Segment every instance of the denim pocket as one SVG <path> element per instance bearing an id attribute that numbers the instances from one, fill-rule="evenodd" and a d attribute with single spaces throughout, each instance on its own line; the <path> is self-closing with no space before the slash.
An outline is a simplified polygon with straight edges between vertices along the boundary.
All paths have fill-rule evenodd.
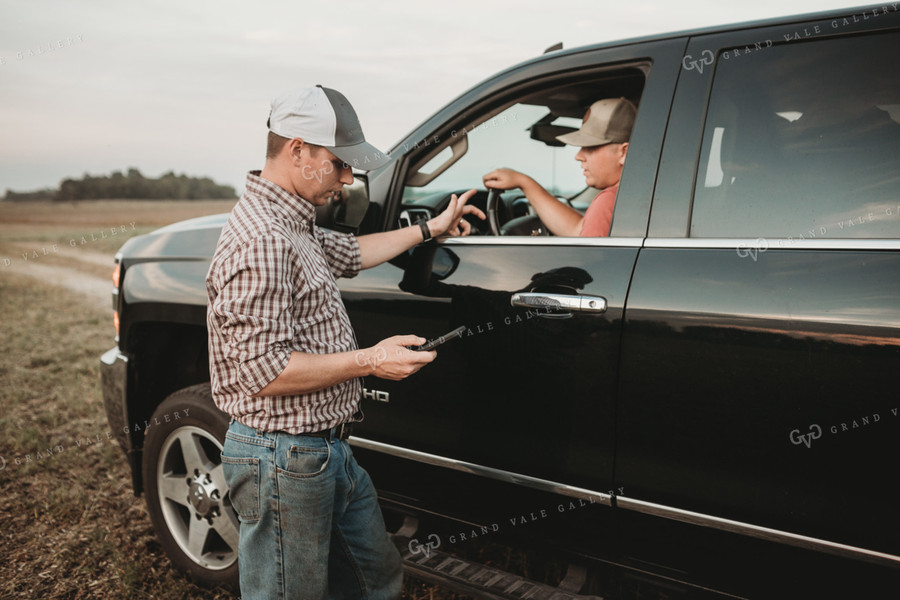
<path id="1" fill-rule="evenodd" d="M 250 523 L 260 520 L 260 467 L 258 458 L 232 458 L 222 454 L 222 463 L 224 476 L 229 488 L 229 493 L 232 505 L 243 523 Z"/>
<path id="2" fill-rule="evenodd" d="M 326 443 L 323 447 L 316 447 L 290 446 L 288 462 L 284 473 L 289 476 L 300 478 L 307 478 L 316 476 L 322 473 L 326 470 L 330 457 L 330 444 Z"/>

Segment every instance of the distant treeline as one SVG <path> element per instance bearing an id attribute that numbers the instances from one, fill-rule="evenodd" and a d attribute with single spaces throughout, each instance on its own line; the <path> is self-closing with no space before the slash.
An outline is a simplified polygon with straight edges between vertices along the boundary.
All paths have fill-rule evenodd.
<path id="1" fill-rule="evenodd" d="M 86 174 L 80 179 L 63 179 L 58 190 L 49 188 L 30 192 L 16 192 L 8 189 L 4 199 L 8 201 L 28 201 L 45 200 L 62 201 L 104 199 L 167 199 L 184 200 L 207 199 L 233 199 L 237 197 L 235 190 L 232 186 L 218 184 L 208 177 L 199 178 L 177 175 L 170 171 L 157 178 L 146 178 L 136 168 L 129 168 L 126 175 L 117 170 L 109 176 L 93 176 Z"/>

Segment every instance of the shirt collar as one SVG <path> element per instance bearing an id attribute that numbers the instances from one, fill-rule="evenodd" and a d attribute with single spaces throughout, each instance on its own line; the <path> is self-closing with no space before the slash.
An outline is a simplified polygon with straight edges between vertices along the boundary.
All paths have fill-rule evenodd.
<path id="1" fill-rule="evenodd" d="M 315 222 L 316 212 L 315 208 L 311 203 L 300 196 L 287 191 L 273 182 L 261 177 L 261 171 L 257 170 L 249 172 L 247 176 L 246 187 L 249 192 L 256 194 L 272 202 L 276 206 L 284 209 L 292 217 L 311 225 Z"/>

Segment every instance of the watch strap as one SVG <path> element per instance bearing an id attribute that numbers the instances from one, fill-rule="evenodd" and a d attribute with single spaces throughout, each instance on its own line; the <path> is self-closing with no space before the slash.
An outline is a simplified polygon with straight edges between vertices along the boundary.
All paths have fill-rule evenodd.
<path id="1" fill-rule="evenodd" d="M 418 220 L 418 224 L 422 233 L 423 237 L 423 243 L 430 241 L 433 237 L 427 224 L 427 220 L 423 218 Z"/>

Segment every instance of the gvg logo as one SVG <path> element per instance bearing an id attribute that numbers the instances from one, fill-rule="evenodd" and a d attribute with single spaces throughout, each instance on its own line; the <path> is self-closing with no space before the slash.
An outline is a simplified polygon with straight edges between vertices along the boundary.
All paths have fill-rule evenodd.
<path id="1" fill-rule="evenodd" d="M 817 424 L 812 424 L 809 429 L 809 433 L 801 434 L 799 429 L 795 429 L 791 431 L 789 437 L 792 444 L 797 445 L 804 444 L 807 448 L 811 448 L 811 442 L 822 437 L 822 428 Z"/>
<path id="2" fill-rule="evenodd" d="M 736 252 L 739 257 L 744 258 L 749 256 L 756 263 L 759 254 L 766 252 L 769 248 L 768 240 L 759 237 L 753 245 L 743 244 L 739 244 L 736 249 Z"/>
<path id="3" fill-rule="evenodd" d="M 356 352 L 355 359 L 356 363 L 361 367 L 369 365 L 373 368 L 377 368 L 381 364 L 389 357 L 386 349 L 380 346 L 376 346 L 375 351 L 370 355 L 363 351 Z"/>
<path id="4" fill-rule="evenodd" d="M 304 165 L 301 173 L 304 178 L 309 180 L 316 179 L 318 183 L 322 183 L 324 176 L 332 174 L 336 169 L 335 165 L 331 162 L 327 162 L 324 167 L 317 169 L 313 169 L 308 165 Z"/>
<path id="5" fill-rule="evenodd" d="M 714 63 L 714 53 L 710 50 L 704 50 L 698 59 L 694 59 L 692 55 L 689 54 L 685 55 L 682 61 L 683 68 L 686 70 L 696 70 L 702 74 L 705 67 Z"/>
<path id="6" fill-rule="evenodd" d="M 430 552 L 440 547 L 441 543 L 440 537 L 433 533 L 428 536 L 427 542 L 423 544 L 418 541 L 418 539 L 411 539 L 408 544 L 409 551 L 413 554 L 423 553 L 426 557 L 430 557 Z"/>

